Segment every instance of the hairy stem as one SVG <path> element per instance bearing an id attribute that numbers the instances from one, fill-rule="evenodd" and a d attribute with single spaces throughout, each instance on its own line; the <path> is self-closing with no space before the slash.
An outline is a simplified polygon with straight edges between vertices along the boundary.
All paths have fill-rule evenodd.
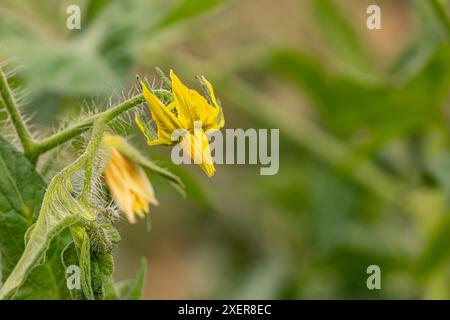
<path id="1" fill-rule="evenodd" d="M 105 120 L 102 118 L 98 118 L 95 123 L 92 132 L 92 138 L 85 151 L 77 160 L 53 177 L 46 191 L 38 217 L 21 257 L 0 290 L 0 300 L 13 297 L 14 293 L 26 279 L 31 271 L 45 255 L 52 239 L 64 229 L 84 220 L 91 221 L 96 218 L 87 208 L 86 204 L 72 197 L 71 192 L 66 190 L 66 186 L 72 175 L 84 166 L 86 171 L 92 164 L 92 158 L 96 152 L 105 127 Z M 85 177 L 85 184 L 91 184 L 92 173 L 89 173 L 89 177 Z M 64 209 L 63 211 L 55 210 L 55 203 L 59 203 Z"/>
<path id="2" fill-rule="evenodd" d="M 94 115 L 69 128 L 56 133 L 49 137 L 45 138 L 40 141 L 36 142 L 34 153 L 38 156 L 52 149 L 85 132 L 92 127 L 93 123 L 99 118 L 103 118 L 105 123 L 106 124 L 118 116 L 144 102 L 143 94 L 139 94 L 123 102 L 112 108 L 100 113 Z"/>
<path id="3" fill-rule="evenodd" d="M 13 124 L 17 133 L 25 153 L 27 154 L 33 151 L 34 146 L 34 142 L 20 112 L 17 104 L 11 89 L 9 86 L 7 78 L 1 67 L 0 68 L 0 95 L 4 105 Z"/>
<path id="4" fill-rule="evenodd" d="M 100 113 L 90 116 L 79 123 L 69 128 L 56 133 L 39 141 L 35 141 L 29 131 L 23 119 L 8 83 L 6 76 L 0 67 L 0 104 L 4 105 L 20 139 L 25 154 L 32 163 L 35 163 L 40 155 L 56 147 L 89 130 L 97 119 L 102 118 L 106 124 L 117 117 L 144 102 L 143 94 L 139 94 L 119 104 L 114 107 Z M 155 94 L 165 94 L 159 90 L 155 90 Z"/>
<path id="5" fill-rule="evenodd" d="M 92 133 L 90 142 L 85 151 L 86 156 L 85 165 L 85 174 L 83 187 L 81 195 L 81 199 L 82 203 L 87 204 L 88 202 L 88 197 L 91 189 L 93 173 L 93 165 L 96 154 L 101 142 L 102 137 L 106 124 L 103 116 L 96 121 L 98 122 L 94 128 Z"/>

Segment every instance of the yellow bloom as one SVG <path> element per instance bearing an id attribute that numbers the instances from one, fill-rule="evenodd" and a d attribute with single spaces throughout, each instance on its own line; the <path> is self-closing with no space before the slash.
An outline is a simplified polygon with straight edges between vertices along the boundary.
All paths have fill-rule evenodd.
<path id="1" fill-rule="evenodd" d="M 105 134 L 102 140 L 102 143 L 109 153 L 109 160 L 104 171 L 104 175 L 105 181 L 117 206 L 124 212 L 130 223 L 136 223 L 136 215 L 142 218 L 148 213 L 150 204 L 159 205 L 155 196 L 153 187 L 141 167 L 121 152 L 119 146 L 127 144 L 123 137 Z"/>
<path id="2" fill-rule="evenodd" d="M 170 75 L 172 86 L 173 101 L 166 106 L 151 92 L 144 83 L 141 83 L 143 95 L 147 103 L 157 128 L 157 139 L 151 139 L 147 134 L 144 126 L 140 121 L 138 117 L 135 119 L 139 128 L 146 138 L 149 145 L 172 145 L 179 142 L 184 152 L 188 154 L 195 164 L 199 164 L 209 178 L 214 175 L 215 169 L 212 159 L 208 140 L 206 134 L 208 132 L 220 130 L 224 125 L 224 119 L 222 110 L 217 101 L 212 85 L 204 77 L 200 77 L 208 92 L 210 103 L 196 91 L 186 87 L 176 75 L 171 70 Z M 179 141 L 173 141 L 172 137 L 175 132 L 180 129 L 184 132 L 180 135 Z"/>

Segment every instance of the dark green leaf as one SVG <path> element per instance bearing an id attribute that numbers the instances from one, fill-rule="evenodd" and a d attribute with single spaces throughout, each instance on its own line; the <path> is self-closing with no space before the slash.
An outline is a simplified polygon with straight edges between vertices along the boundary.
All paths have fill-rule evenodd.
<path id="1" fill-rule="evenodd" d="M 342 137 L 347 138 L 362 131 L 374 142 L 380 142 L 387 138 L 422 130 L 431 126 L 444 126 L 442 106 L 450 89 L 450 45 L 444 45 L 438 48 L 419 72 L 407 82 L 399 86 L 392 84 L 388 81 L 381 83 L 366 83 L 354 78 L 340 74 L 331 74 L 315 59 L 300 53 L 289 51 L 282 51 L 275 54 L 272 63 L 273 67 L 290 78 L 304 90 L 322 113 L 325 122 L 334 133 Z"/>
<path id="2" fill-rule="evenodd" d="M 422 252 L 419 257 L 416 267 L 417 272 L 422 275 L 426 275 L 431 273 L 440 267 L 445 267 L 450 259 L 450 252 L 448 249 L 450 245 L 450 215 L 447 211 L 446 215 L 441 216 L 440 220 L 436 223 L 434 228 L 429 236 Z"/>
<path id="3" fill-rule="evenodd" d="M 333 0 L 313 0 L 314 11 L 316 18 L 317 25 L 322 35 L 327 47 L 332 52 L 333 56 L 346 64 L 347 68 L 356 69 L 359 71 L 366 71 L 370 70 L 370 59 L 367 51 L 365 47 L 361 42 L 357 34 L 349 22 L 350 21 L 340 10 Z"/>
<path id="4" fill-rule="evenodd" d="M 146 259 L 142 257 L 140 268 L 136 278 L 128 281 L 123 282 L 117 285 L 117 291 L 119 294 L 119 299 L 126 300 L 137 300 L 141 299 L 142 295 L 142 291 L 145 283 L 145 275 L 147 267 Z"/>
<path id="5" fill-rule="evenodd" d="M 157 28 L 167 27 L 168 26 L 181 21 L 195 16 L 205 12 L 223 3 L 225 0 L 180 0 L 179 2 L 167 15 L 157 26 Z"/>
<path id="6" fill-rule="evenodd" d="M 37 218 L 45 190 L 45 183 L 25 157 L 0 137 L 0 246 L 2 254 L 2 269 L 3 281 L 7 278 L 22 254 L 25 244 L 25 234 Z M 65 285 L 65 271 L 59 258 L 60 253 L 66 239 L 62 236 L 55 240 L 48 250 L 47 257 L 43 265 L 34 269 L 15 297 L 21 299 L 63 299 L 69 297 L 69 293 Z"/>

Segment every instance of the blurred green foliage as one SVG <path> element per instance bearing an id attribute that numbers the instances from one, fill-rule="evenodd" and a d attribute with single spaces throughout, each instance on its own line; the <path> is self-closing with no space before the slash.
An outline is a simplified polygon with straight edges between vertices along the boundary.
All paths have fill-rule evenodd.
<path id="1" fill-rule="evenodd" d="M 28 110 L 35 113 L 43 131 L 58 123 L 55 116 L 79 114 L 82 100 L 102 106 L 111 97 L 118 98 L 134 85 L 134 74 L 139 73 L 153 80 L 152 67 L 173 68 L 185 79 L 202 73 L 213 82 L 223 105 L 228 127 L 281 128 L 280 171 L 276 176 L 259 176 L 258 168 L 250 166 L 219 166 L 217 176 L 207 180 L 195 168 L 173 167 L 187 185 L 188 200 L 181 200 L 162 184 L 154 182 L 161 205 L 152 211 L 153 231 L 147 234 L 144 224 L 136 226 L 120 225 L 123 242 L 119 250 L 117 278 L 133 275 L 143 254 L 148 257 L 149 269 L 145 298 L 450 298 L 450 220 L 449 216 L 450 164 L 448 132 L 450 80 L 450 36 L 443 21 L 450 5 L 448 1 L 439 1 L 442 11 L 437 11 L 433 1 L 379 1 L 383 11 L 383 31 L 367 31 L 364 23 L 365 1 L 311 0 L 283 0 L 276 4 L 253 0 L 110 1 L 106 0 L 76 1 L 20 1 L 0 0 L 0 60 L 16 58 L 11 64 L 26 66 L 17 73 L 21 83 L 30 88 Z M 66 6 L 79 3 L 83 13 L 81 30 L 70 31 L 65 28 Z M 382 290 L 368 290 L 366 268 L 373 264 L 380 265 L 382 274 Z M 383 41 L 394 47 L 396 29 L 406 28 L 407 42 L 391 56 L 381 54 Z M 282 25 L 305 19 L 306 31 L 290 35 Z M 158 159 L 167 159 L 167 149 L 148 150 Z M 374 44 L 369 32 L 378 33 L 383 40 Z M 389 12 L 401 22 L 389 24 Z M 256 27 L 252 24 L 260 15 L 263 23 Z M 279 9 L 281 20 L 271 20 Z M 133 139 L 144 149 L 144 141 Z M 282 10 L 283 5 L 299 11 Z M 284 30 L 281 35 L 274 33 L 277 28 Z"/>

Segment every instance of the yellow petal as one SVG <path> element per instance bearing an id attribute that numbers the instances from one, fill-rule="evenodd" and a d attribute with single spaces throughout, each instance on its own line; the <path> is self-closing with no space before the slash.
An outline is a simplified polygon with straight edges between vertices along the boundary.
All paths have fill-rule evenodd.
<path id="1" fill-rule="evenodd" d="M 195 116 L 194 117 L 194 121 L 201 121 L 202 127 L 208 130 L 216 124 L 217 114 L 218 110 L 210 105 L 204 97 L 194 90 L 190 90 L 190 105 L 192 110 L 196 110 L 194 112 Z"/>
<path id="2" fill-rule="evenodd" d="M 215 168 L 212 160 L 211 153 L 208 140 L 206 135 L 203 130 L 200 129 L 195 131 L 194 135 L 188 132 L 185 136 L 183 136 L 180 142 L 183 152 L 187 153 L 192 160 L 193 160 L 195 164 L 199 164 L 209 178 L 215 174 Z"/>
<path id="3" fill-rule="evenodd" d="M 176 103 L 178 115 L 180 120 L 187 129 L 193 129 L 193 125 L 195 121 L 202 121 L 202 127 L 206 130 L 214 129 L 219 130 L 217 119 L 221 109 L 210 105 L 207 100 L 196 91 L 185 86 L 172 70 L 170 74 L 172 82 L 172 89 L 175 103 Z M 218 103 L 213 93 L 214 99 L 213 97 L 214 103 Z M 208 81 L 207 87 L 209 83 L 210 89 L 212 87 Z"/>
<path id="4" fill-rule="evenodd" d="M 225 123 L 224 117 L 223 115 L 223 111 L 217 100 L 212 84 L 203 76 L 201 78 L 204 83 L 206 86 L 210 97 L 215 108 L 217 108 L 217 114 L 216 121 L 215 125 L 210 129 L 213 129 L 218 130 L 224 127 Z"/>
<path id="5" fill-rule="evenodd" d="M 194 117 L 194 113 L 191 109 L 189 101 L 190 101 L 190 89 L 184 85 L 175 73 L 171 69 L 170 76 L 172 84 L 172 90 L 174 101 L 177 107 L 178 117 L 182 124 L 184 128 L 188 129 L 189 128 L 193 128 Z"/>
<path id="6" fill-rule="evenodd" d="M 169 111 L 159 99 L 148 89 L 144 83 L 141 83 L 142 89 L 143 94 L 152 115 L 152 118 L 157 126 L 158 144 L 163 144 L 170 145 L 174 143 L 171 139 L 173 132 L 177 129 L 181 128 L 181 123 L 173 113 Z M 142 123 L 137 122 L 138 126 L 142 131 L 143 126 Z"/>
<path id="7" fill-rule="evenodd" d="M 136 223 L 135 215 L 142 217 L 149 212 L 149 204 L 157 205 L 158 203 L 154 193 L 153 187 L 142 169 L 128 158 L 120 153 L 117 149 L 112 149 L 110 159 L 104 173 L 105 181 L 117 206 L 123 211 L 130 223 Z"/>
<path id="8" fill-rule="evenodd" d="M 139 129 L 144 136 L 149 146 L 157 145 L 161 145 L 168 144 L 168 142 L 164 140 L 160 140 L 159 137 L 156 139 L 153 138 L 153 139 L 149 136 L 147 130 L 141 120 L 137 114 L 135 114 L 135 118 L 134 119 Z"/>

